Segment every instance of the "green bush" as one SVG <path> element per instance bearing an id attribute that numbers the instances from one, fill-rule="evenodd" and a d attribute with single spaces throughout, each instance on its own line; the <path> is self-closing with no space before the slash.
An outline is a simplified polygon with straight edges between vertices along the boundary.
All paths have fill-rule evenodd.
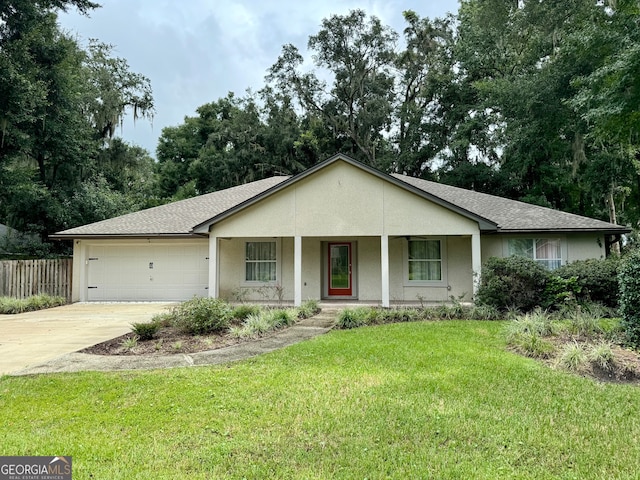
<path id="1" fill-rule="evenodd" d="M 195 297 L 192 299 L 182 303 L 172 308 L 171 313 L 172 317 L 172 324 L 179 330 L 194 335 L 205 334 L 223 331 L 228 328 L 232 317 L 233 311 L 229 304 L 223 300 L 203 297 Z"/>
<path id="2" fill-rule="evenodd" d="M 576 261 L 562 266 L 554 271 L 554 275 L 566 280 L 575 277 L 580 288 L 576 295 L 577 299 L 581 302 L 596 302 L 612 308 L 618 308 L 618 293 L 619 289 L 618 274 L 620 263 L 619 257 L 610 257 L 606 259 L 593 259 Z"/>
<path id="3" fill-rule="evenodd" d="M 261 312 L 261 307 L 257 305 L 249 304 L 243 304 L 238 306 L 233 309 L 232 317 L 239 320 L 243 320 L 247 318 L 250 314 L 257 314 Z"/>
<path id="4" fill-rule="evenodd" d="M 140 340 L 144 341 L 153 339 L 160 327 L 160 324 L 152 321 L 153 322 L 141 323 L 132 323 L 132 331 L 138 336 Z"/>
<path id="5" fill-rule="evenodd" d="M 173 325 L 173 315 L 171 311 L 167 311 L 169 312 L 164 312 L 156 314 L 152 316 L 152 322 L 160 327 L 168 327 Z"/>
<path id="6" fill-rule="evenodd" d="M 626 340 L 631 347 L 640 348 L 640 249 L 623 258 L 620 266 L 618 275 L 620 290 L 620 295 L 619 300 L 622 319 L 622 326 L 625 332 Z"/>
<path id="7" fill-rule="evenodd" d="M 290 309 L 276 309 L 267 312 L 265 314 L 273 329 L 281 328 L 293 325 L 295 323 L 297 315 L 297 311 Z"/>
<path id="8" fill-rule="evenodd" d="M 482 273 L 476 299 L 478 305 L 488 305 L 504 311 L 512 308 L 527 312 L 532 310 L 536 307 L 548 303 L 545 294 L 546 285 L 552 274 L 541 265 L 533 260 L 518 256 L 513 256 L 505 258 L 490 257 L 482 268 Z"/>
<path id="9" fill-rule="evenodd" d="M 356 308 L 347 308 L 341 311 L 338 316 L 336 326 L 342 329 L 350 329 L 365 326 L 370 324 L 370 319 L 373 309 L 364 307 L 360 307 Z"/>
<path id="10" fill-rule="evenodd" d="M 581 370 L 589 358 L 589 357 L 583 346 L 575 342 L 564 345 L 557 363 L 563 368 L 570 371 L 577 371 Z"/>
<path id="11" fill-rule="evenodd" d="M 65 297 L 46 295 L 48 294 L 41 294 L 22 299 L 7 297 L 0 297 L 0 314 L 14 314 L 45 309 L 63 305 L 67 303 Z"/>
<path id="12" fill-rule="evenodd" d="M 314 299 L 309 299 L 303 303 L 298 309 L 298 317 L 302 319 L 309 318 L 319 313 L 320 311 L 319 301 Z"/>
<path id="13" fill-rule="evenodd" d="M 604 370 L 611 370 L 615 364 L 615 360 L 611 343 L 604 341 L 600 341 L 602 342 L 592 345 L 588 353 L 588 359 L 598 367 Z"/>

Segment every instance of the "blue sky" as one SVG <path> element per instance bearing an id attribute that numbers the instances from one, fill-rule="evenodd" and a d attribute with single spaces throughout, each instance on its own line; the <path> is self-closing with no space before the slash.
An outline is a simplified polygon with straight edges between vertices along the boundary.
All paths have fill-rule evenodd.
<path id="1" fill-rule="evenodd" d="M 249 88 L 257 90 L 263 86 L 266 71 L 277 59 L 283 44 L 292 43 L 304 52 L 309 36 L 318 32 L 322 19 L 334 14 L 345 14 L 358 7 L 377 17 L 401 34 L 404 28 L 403 11 L 414 10 L 422 17 L 435 18 L 458 10 L 458 0 L 374 0 L 366 1 L 344 0 L 305 1 L 295 0 L 101 0 L 103 7 L 92 12 L 88 18 L 73 12 L 59 15 L 62 28 L 76 35 L 82 43 L 93 37 L 114 46 L 114 54 L 127 60 L 132 71 L 145 75 L 151 80 L 157 113 L 152 125 L 145 121 L 133 122 L 131 118 L 125 119 L 124 127 L 118 133 L 124 140 L 142 146 L 153 155 L 163 127 L 179 125 L 185 117 L 194 115 L 197 107 L 225 96 L 230 90 L 241 96 Z"/>

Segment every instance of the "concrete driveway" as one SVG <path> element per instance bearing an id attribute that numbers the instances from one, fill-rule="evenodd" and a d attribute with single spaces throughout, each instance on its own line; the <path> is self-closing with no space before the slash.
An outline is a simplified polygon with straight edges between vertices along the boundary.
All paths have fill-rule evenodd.
<path id="1" fill-rule="evenodd" d="M 14 315 L 0 315 L 0 375 L 11 373 L 96 344 L 130 332 L 132 323 L 149 321 L 154 314 L 164 311 L 169 303 L 78 303 L 50 309 Z"/>

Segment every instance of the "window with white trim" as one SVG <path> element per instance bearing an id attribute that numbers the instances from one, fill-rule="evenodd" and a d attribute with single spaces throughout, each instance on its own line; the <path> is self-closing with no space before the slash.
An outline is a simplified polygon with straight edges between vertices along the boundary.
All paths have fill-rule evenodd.
<path id="1" fill-rule="evenodd" d="M 276 241 L 251 241 L 246 242 L 245 253 L 245 281 L 250 282 L 260 282 L 267 283 L 276 281 L 277 264 L 276 245 Z"/>
<path id="2" fill-rule="evenodd" d="M 515 255 L 530 258 L 551 270 L 555 269 L 561 266 L 562 262 L 561 245 L 560 239 L 509 239 L 508 243 L 509 251 L 509 255 Z"/>
<path id="3" fill-rule="evenodd" d="M 411 282 L 438 282 L 442 281 L 442 242 L 438 239 L 408 239 L 408 280 Z"/>

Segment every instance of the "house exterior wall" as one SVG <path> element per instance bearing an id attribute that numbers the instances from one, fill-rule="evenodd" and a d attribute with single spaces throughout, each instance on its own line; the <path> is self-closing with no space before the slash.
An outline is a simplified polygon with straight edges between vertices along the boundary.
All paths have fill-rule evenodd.
<path id="1" fill-rule="evenodd" d="M 580 260 L 605 258 L 606 254 L 604 238 L 602 234 L 594 233 L 569 233 L 556 235 L 548 234 L 530 234 L 508 235 L 482 235 L 482 259 L 483 263 L 489 258 L 493 256 L 498 257 L 506 257 L 509 255 L 508 244 L 509 239 L 520 238 L 559 238 L 561 241 L 562 257 L 563 263 L 568 263 Z"/>
<path id="2" fill-rule="evenodd" d="M 343 162 L 336 162 L 317 172 L 312 177 L 303 179 L 251 206 L 213 225 L 210 233 L 219 237 L 244 237 L 248 232 L 257 237 L 290 237 L 294 236 L 309 237 L 355 237 L 391 235 L 468 235 L 478 232 L 478 223 L 471 220 L 358 168 Z"/>
<path id="3" fill-rule="evenodd" d="M 408 283 L 405 252 L 407 240 L 403 237 L 392 238 L 389 243 L 390 257 L 390 301 L 417 302 L 421 299 L 428 302 L 447 302 L 452 295 L 467 301 L 471 300 L 473 285 L 471 262 L 471 236 L 444 237 L 446 255 L 444 265 L 446 283 L 439 286 L 413 286 Z M 354 247 L 354 295 L 359 301 L 380 302 L 382 289 L 380 237 L 309 237 L 302 240 L 302 299 L 319 299 L 326 296 L 324 285 L 326 274 L 326 247 L 328 242 L 351 242 Z M 262 241 L 267 239 L 242 237 L 221 240 L 219 249 L 220 259 L 220 297 L 235 301 L 278 301 L 278 294 L 275 285 L 253 284 L 244 281 L 244 249 L 247 241 Z M 288 302 L 292 301 L 294 293 L 293 276 L 293 237 L 277 238 L 278 252 L 278 287 L 282 287 L 282 299 Z"/>

